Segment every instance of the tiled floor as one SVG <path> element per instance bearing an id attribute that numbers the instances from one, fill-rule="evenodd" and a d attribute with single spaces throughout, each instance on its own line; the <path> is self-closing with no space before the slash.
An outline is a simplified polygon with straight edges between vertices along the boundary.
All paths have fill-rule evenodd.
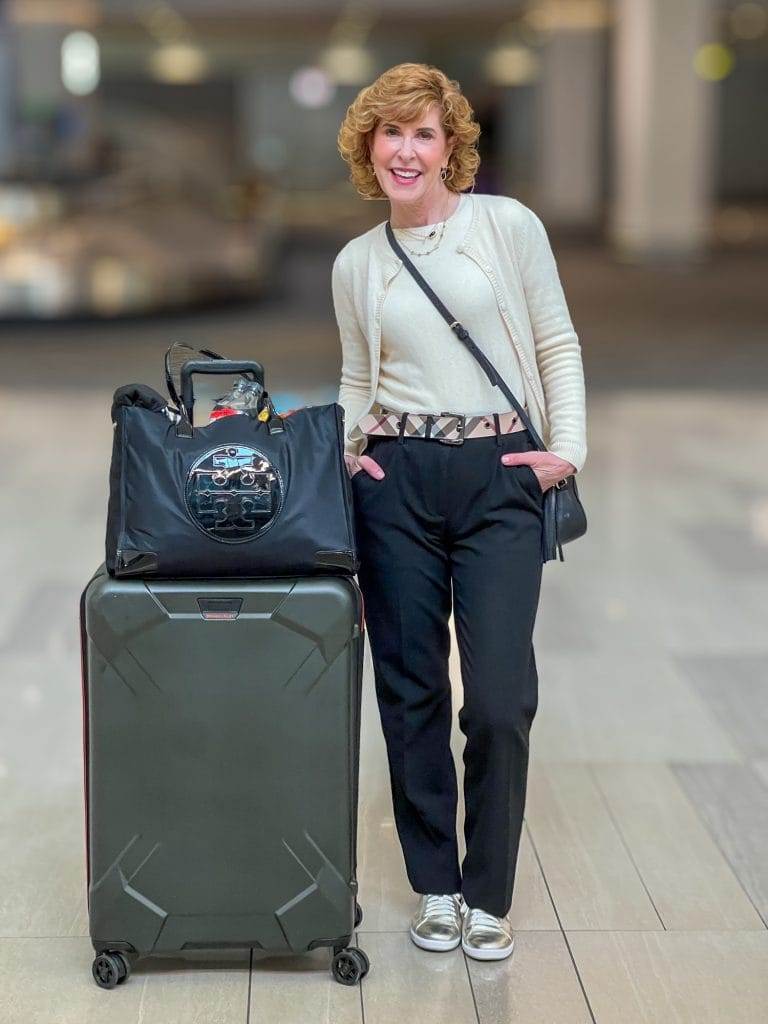
<path id="1" fill-rule="evenodd" d="M 18 384 L 2 392 L 0 431 L 4 473 L 0 499 L 4 580 L 0 601 L 0 1024 L 193 1024 L 336 1024 L 438 1021 L 444 1024 L 656 1024 L 760 1024 L 768 1007 L 768 631 L 768 488 L 763 473 L 768 434 L 764 395 L 745 386 L 740 392 L 598 389 L 589 396 L 590 457 L 579 484 L 591 520 L 587 537 L 566 548 L 566 561 L 547 564 L 535 636 L 542 702 L 533 729 L 528 807 L 511 918 L 518 942 L 512 959 L 492 965 L 416 949 L 406 933 L 413 904 L 393 824 L 384 748 L 373 691 L 370 656 L 366 653 L 358 874 L 365 917 L 357 937 L 373 965 L 361 987 L 346 988 L 330 980 L 328 950 L 287 958 L 245 953 L 201 954 L 138 965 L 128 984 L 106 994 L 92 983 L 84 888 L 77 598 L 90 570 L 101 560 L 109 451 L 108 388 L 34 390 Z M 452 657 L 456 712 L 462 700 L 455 642 Z M 455 725 L 454 751 L 461 774 L 461 735 Z M 144 362 L 130 377 L 151 381 Z"/>

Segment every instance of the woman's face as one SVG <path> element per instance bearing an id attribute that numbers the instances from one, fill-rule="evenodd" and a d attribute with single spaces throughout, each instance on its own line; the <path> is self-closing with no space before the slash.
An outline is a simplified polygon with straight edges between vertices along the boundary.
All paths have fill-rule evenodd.
<path id="1" fill-rule="evenodd" d="M 445 188 L 440 176 L 441 168 L 446 167 L 453 146 L 448 143 L 440 119 L 438 106 L 432 105 L 423 116 L 412 122 L 392 121 L 381 121 L 375 128 L 371 146 L 371 161 L 380 186 L 390 200 L 397 203 L 413 201 L 417 202 L 429 194 Z M 397 171 L 412 172 L 400 176 Z"/>

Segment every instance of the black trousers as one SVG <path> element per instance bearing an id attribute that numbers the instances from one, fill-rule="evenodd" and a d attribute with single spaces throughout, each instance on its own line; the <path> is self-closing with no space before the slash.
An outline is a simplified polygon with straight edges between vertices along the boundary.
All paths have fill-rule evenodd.
<path id="1" fill-rule="evenodd" d="M 504 435 L 466 439 L 459 446 L 425 438 L 370 436 L 366 450 L 386 471 L 381 481 L 362 470 L 352 476 L 358 551 L 361 562 L 358 579 L 363 594 L 379 710 L 386 743 L 396 825 L 410 883 L 418 893 L 462 893 L 468 905 L 503 917 L 510 909 L 526 796 L 530 727 L 538 705 L 538 680 L 532 638 L 540 591 L 543 492 L 530 466 L 503 466 L 501 454 L 536 449 L 526 429 Z M 464 736 L 465 858 L 460 868 L 456 830 L 457 778 L 450 746 L 452 711 L 448 666 L 452 604 L 461 669 L 464 700 L 457 719 Z"/>

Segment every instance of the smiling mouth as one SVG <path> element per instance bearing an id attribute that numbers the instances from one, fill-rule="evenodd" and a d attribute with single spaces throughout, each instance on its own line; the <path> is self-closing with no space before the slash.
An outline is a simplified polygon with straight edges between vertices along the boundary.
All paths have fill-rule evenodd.
<path id="1" fill-rule="evenodd" d="M 400 173 L 397 169 L 391 168 L 390 172 L 398 183 L 409 184 L 416 181 L 421 176 L 421 172 L 416 171 L 412 171 L 408 173 Z"/>

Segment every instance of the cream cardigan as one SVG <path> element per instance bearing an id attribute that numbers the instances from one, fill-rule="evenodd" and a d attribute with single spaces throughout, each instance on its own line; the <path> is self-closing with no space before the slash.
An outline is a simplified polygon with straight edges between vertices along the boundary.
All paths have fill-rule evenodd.
<path id="1" fill-rule="evenodd" d="M 533 211 L 512 197 L 473 194 L 473 217 L 469 228 L 455 252 L 475 262 L 488 277 L 519 359 L 529 417 L 549 450 L 582 469 L 587 455 L 585 386 L 580 344 L 572 324 L 552 250 L 543 223 Z M 409 273 L 386 240 L 385 221 L 347 243 L 338 254 L 332 268 L 332 295 L 342 348 L 342 367 L 338 399 L 345 412 L 345 452 L 361 455 L 368 438 L 357 427 L 358 420 L 374 407 L 379 373 L 382 307 L 388 286 L 397 273 Z M 472 324 L 464 324 L 481 350 L 484 340 L 473 332 Z M 452 296 L 441 293 L 438 285 L 434 289 L 450 310 Z M 462 344 L 446 324 L 447 340 Z"/>
<path id="2" fill-rule="evenodd" d="M 469 350 L 447 331 L 444 320 L 409 273 L 399 273 L 390 281 L 382 307 L 380 357 L 376 402 L 396 412 L 436 413 L 446 410 L 471 415 L 508 412 L 514 407 L 501 390 L 493 385 Z M 464 324 L 472 324 L 473 337 L 482 340 L 482 350 L 496 367 L 520 403 L 524 402 L 522 371 L 505 323 L 498 309 L 493 289 L 484 272 L 473 262 L 457 255 L 456 250 L 470 226 L 474 210 L 474 197 L 465 193 L 460 195 L 459 205 L 444 223 L 442 241 L 427 257 L 413 259 L 419 269 L 441 294 L 451 296 L 451 313 Z M 396 230 L 397 239 L 406 247 L 416 245 L 412 236 Z M 425 245 L 426 250 L 433 250 L 434 240 Z"/>

